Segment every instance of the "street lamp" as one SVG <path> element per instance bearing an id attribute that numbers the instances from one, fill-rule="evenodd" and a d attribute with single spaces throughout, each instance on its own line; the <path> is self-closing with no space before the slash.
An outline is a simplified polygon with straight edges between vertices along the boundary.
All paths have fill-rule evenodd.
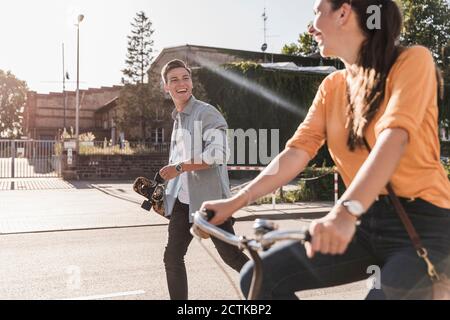
<path id="1" fill-rule="evenodd" d="M 79 111 L 80 107 L 79 92 L 79 27 L 84 18 L 84 15 L 80 14 L 79 16 L 78 14 L 78 21 L 76 25 L 77 29 L 77 77 L 76 86 L 77 84 L 76 93 L 76 122 L 75 127 L 76 125 L 75 133 L 78 144 L 79 130 Z"/>

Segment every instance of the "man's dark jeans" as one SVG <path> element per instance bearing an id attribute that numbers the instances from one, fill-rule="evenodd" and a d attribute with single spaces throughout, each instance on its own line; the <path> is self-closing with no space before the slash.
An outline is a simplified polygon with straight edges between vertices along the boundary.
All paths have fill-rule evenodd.
<path id="1" fill-rule="evenodd" d="M 372 288 L 366 299 L 431 299 L 431 282 L 428 276 L 425 262 L 418 255 L 414 249 L 405 229 L 388 198 L 382 196 L 364 216 L 353 240 L 344 255 L 336 256 L 318 254 L 312 259 L 308 259 L 303 245 L 291 242 L 274 248 L 263 255 L 264 279 L 259 299 L 298 299 L 294 292 L 335 286 L 366 279 L 379 267 L 381 284 L 381 289 Z M 450 210 L 437 207 L 420 199 L 413 201 L 400 199 L 430 255 L 430 259 L 435 265 L 439 273 L 444 272 L 450 275 Z M 248 297 L 253 268 L 253 263 L 248 263 L 241 272 L 241 289 Z"/>
<path id="2" fill-rule="evenodd" d="M 183 204 L 177 200 L 171 216 L 168 231 L 168 241 L 164 255 L 164 261 L 168 286 L 170 297 L 173 300 L 188 300 L 188 284 L 184 258 L 186 254 L 188 247 L 191 242 L 193 237 L 190 233 L 190 229 L 192 225 L 189 221 L 189 205 Z M 212 240 L 218 252 L 225 263 L 238 272 L 242 269 L 243 265 L 248 261 L 248 257 L 237 248 L 212 237 Z M 231 219 L 221 225 L 220 228 L 234 234 L 234 232 Z"/>

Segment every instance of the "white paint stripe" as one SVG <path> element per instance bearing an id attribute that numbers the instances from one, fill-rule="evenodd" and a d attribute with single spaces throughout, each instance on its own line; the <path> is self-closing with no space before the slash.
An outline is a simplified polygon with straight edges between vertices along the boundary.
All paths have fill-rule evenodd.
<path id="1" fill-rule="evenodd" d="M 262 171 L 267 167 L 241 167 L 229 166 L 228 169 L 230 171 Z"/>
<path id="2" fill-rule="evenodd" d="M 145 291 L 141 290 L 137 290 L 139 291 L 122 292 L 109 294 L 102 295 L 98 295 L 81 297 L 65 299 L 62 300 L 91 300 L 104 299 L 118 297 L 136 295 L 140 295 L 145 294 Z"/>

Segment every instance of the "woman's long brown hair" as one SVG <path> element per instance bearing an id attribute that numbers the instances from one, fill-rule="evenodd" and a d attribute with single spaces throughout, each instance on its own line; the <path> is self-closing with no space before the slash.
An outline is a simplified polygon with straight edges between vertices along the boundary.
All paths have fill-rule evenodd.
<path id="1" fill-rule="evenodd" d="M 347 125 L 350 130 L 347 145 L 353 151 L 358 147 L 364 146 L 364 136 L 366 128 L 374 118 L 378 111 L 385 97 L 385 90 L 387 77 L 392 67 L 400 54 L 402 48 L 398 45 L 402 27 L 402 16 L 399 8 L 395 2 L 391 0 L 329 0 L 333 10 L 337 10 L 345 3 L 351 4 L 352 8 L 358 17 L 359 25 L 365 34 L 366 38 L 362 45 L 359 58 L 356 64 L 357 68 L 353 70 L 349 70 L 349 78 L 352 80 L 348 84 L 349 105 L 348 108 L 348 121 Z M 373 5 L 380 6 L 381 12 L 381 28 L 370 28 L 368 22 L 373 13 L 368 13 L 368 8 Z"/>

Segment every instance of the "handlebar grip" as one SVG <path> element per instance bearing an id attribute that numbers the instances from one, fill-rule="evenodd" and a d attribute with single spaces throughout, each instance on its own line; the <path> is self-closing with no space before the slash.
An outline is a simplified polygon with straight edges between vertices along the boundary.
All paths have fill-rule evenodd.
<path id="1" fill-rule="evenodd" d="M 312 237 L 309 231 L 306 231 L 305 233 L 305 237 L 304 241 L 306 242 L 310 242 L 312 241 Z"/>
<path id="2" fill-rule="evenodd" d="M 204 210 L 203 212 L 205 217 L 208 222 L 212 220 L 214 218 L 215 214 L 216 213 L 212 210 Z"/>

